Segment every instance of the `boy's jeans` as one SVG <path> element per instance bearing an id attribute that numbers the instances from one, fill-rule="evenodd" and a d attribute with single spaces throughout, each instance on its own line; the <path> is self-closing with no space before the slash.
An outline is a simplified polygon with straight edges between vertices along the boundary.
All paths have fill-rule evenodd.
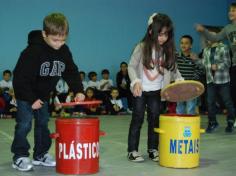
<path id="1" fill-rule="evenodd" d="M 34 130 L 34 147 L 33 158 L 36 158 L 42 156 L 46 153 L 47 153 L 51 145 L 51 141 L 50 134 L 48 127 L 49 116 L 48 109 L 48 103 L 44 101 L 43 107 L 37 110 L 33 110 L 30 103 L 25 101 L 19 100 L 17 100 L 17 104 L 18 108 L 17 109 L 16 122 L 14 138 L 11 149 L 12 153 L 14 153 L 13 160 L 15 160 L 19 158 L 20 157 L 28 157 L 29 153 L 30 145 L 27 139 L 27 136 L 31 129 L 33 116 L 35 117 Z"/>
<path id="2" fill-rule="evenodd" d="M 195 98 L 193 99 L 188 101 L 182 102 L 177 102 L 176 113 L 179 114 L 187 114 L 194 115 L 196 114 L 197 98 Z"/>
<path id="3" fill-rule="evenodd" d="M 216 111 L 217 113 L 216 106 L 216 98 L 217 94 L 219 95 L 223 102 L 226 108 L 228 113 L 227 117 L 227 121 L 233 123 L 235 119 L 235 111 L 233 103 L 231 98 L 230 91 L 230 85 L 229 83 L 223 84 L 217 84 L 209 83 L 211 84 L 207 84 L 207 92 L 208 110 L 208 118 L 209 122 L 216 122 Z"/>

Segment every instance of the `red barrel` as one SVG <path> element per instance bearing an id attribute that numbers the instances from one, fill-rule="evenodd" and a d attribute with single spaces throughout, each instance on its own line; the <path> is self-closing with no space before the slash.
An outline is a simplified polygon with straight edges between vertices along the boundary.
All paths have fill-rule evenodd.
<path id="1" fill-rule="evenodd" d="M 51 137 L 56 139 L 56 172 L 64 174 L 93 174 L 99 171 L 99 118 L 92 118 L 76 119 L 72 118 L 70 119 L 60 118 L 56 120 L 56 133 L 52 134 Z"/>

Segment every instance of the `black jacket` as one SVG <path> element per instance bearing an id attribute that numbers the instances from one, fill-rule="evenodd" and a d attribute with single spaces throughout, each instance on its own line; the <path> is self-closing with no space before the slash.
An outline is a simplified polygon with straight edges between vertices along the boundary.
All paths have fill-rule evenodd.
<path id="1" fill-rule="evenodd" d="M 83 88 L 78 69 L 74 62 L 73 63 L 72 55 L 68 47 L 64 45 L 58 50 L 56 50 L 51 47 L 44 41 L 42 36 L 41 31 L 31 31 L 28 36 L 28 45 L 22 52 L 19 58 L 15 68 L 13 72 L 13 86 L 15 93 L 17 99 L 27 101 L 32 103 L 38 99 L 40 99 L 43 101 L 48 101 L 49 99 L 50 92 L 54 90 L 57 83 L 61 76 L 68 84 L 70 89 L 76 93 L 79 92 L 83 92 Z"/>

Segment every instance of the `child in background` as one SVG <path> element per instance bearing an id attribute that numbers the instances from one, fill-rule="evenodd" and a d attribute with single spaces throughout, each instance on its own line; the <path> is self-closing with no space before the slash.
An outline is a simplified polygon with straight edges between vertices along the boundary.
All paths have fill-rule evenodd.
<path id="1" fill-rule="evenodd" d="M 88 83 L 88 87 L 91 87 L 97 90 L 101 89 L 100 88 L 100 85 L 98 80 L 97 79 L 97 73 L 93 71 L 92 71 L 90 73 L 89 71 L 88 77 L 89 79 Z"/>
<path id="2" fill-rule="evenodd" d="M 200 79 L 201 72 L 202 72 L 198 65 L 195 62 L 196 58 L 197 60 L 196 54 L 193 54 L 191 50 L 193 42 L 193 40 L 191 36 L 189 35 L 185 35 L 181 37 L 180 42 L 180 52 L 177 56 L 177 63 L 178 69 L 182 76 L 185 80 L 194 80 L 199 81 Z M 176 113 L 179 114 L 187 114 L 194 115 L 196 114 L 197 102 L 197 98 L 196 98 L 183 102 L 177 102 Z"/>
<path id="3" fill-rule="evenodd" d="M 95 98 L 101 100 L 103 99 L 103 97 L 100 90 L 100 84 L 98 80 L 97 79 L 97 73 L 93 71 L 89 72 L 88 77 L 89 79 L 88 83 L 88 87 L 90 87 L 94 89 Z"/>
<path id="4" fill-rule="evenodd" d="M 117 88 L 115 87 L 114 86 L 111 90 L 110 95 L 111 97 L 109 101 L 107 107 L 108 105 L 108 113 L 112 115 L 117 115 L 125 112 L 125 108 L 124 110 L 123 105 L 121 99 L 117 98 L 119 97 L 119 92 Z"/>
<path id="5" fill-rule="evenodd" d="M 132 118 L 129 129 L 128 142 L 128 160 L 135 162 L 141 162 L 145 160 L 139 152 L 138 152 L 141 128 L 144 120 L 145 110 L 147 110 L 148 132 L 147 150 L 150 160 L 157 162 L 159 159 L 159 155 L 158 151 L 159 139 L 158 134 L 154 132 L 154 128 L 159 128 L 159 120 L 161 99 L 160 92 L 163 87 L 170 83 L 171 79 L 183 79 L 176 67 L 175 58 L 174 35 L 172 20 L 165 14 L 159 13 L 155 13 L 149 17 L 147 30 L 145 35 L 141 42 L 137 44 L 137 45 L 133 51 L 128 68 L 129 76 L 131 80 L 131 89 L 134 96 Z"/>
<path id="6" fill-rule="evenodd" d="M 5 105 L 6 107 L 5 101 L 3 97 L 3 90 L 0 86 L 0 116 L 2 119 L 5 115 Z"/>
<path id="7" fill-rule="evenodd" d="M 232 65 L 230 69 L 230 82 L 232 98 L 234 106 L 235 108 L 236 106 L 236 75 L 236 31 L 236 2 L 232 2 L 234 3 L 231 3 L 229 8 L 228 17 L 231 22 L 231 23 L 225 26 L 220 32 L 213 34 L 210 33 L 204 26 L 199 24 L 197 25 L 196 26 L 196 30 L 202 34 L 207 40 L 214 41 L 221 41 L 225 39 L 227 39 L 229 43 L 233 57 L 232 55 Z M 234 125 L 235 127 L 236 125 L 236 121 Z"/>
<path id="8" fill-rule="evenodd" d="M 109 100 L 110 92 L 111 94 L 111 89 L 113 85 L 113 81 L 110 79 L 109 78 L 110 73 L 109 70 L 105 69 L 103 71 L 102 69 L 101 75 L 102 73 L 102 78 L 99 83 L 100 85 L 99 84 L 100 90 L 100 98 L 103 102 L 103 105 L 102 103 L 101 108 L 105 111 L 107 111 L 107 107 L 106 106 Z"/>
<path id="9" fill-rule="evenodd" d="M 12 74 L 10 70 L 4 70 L 3 73 L 3 80 L 0 81 L 0 86 L 4 91 L 7 90 L 8 92 L 8 90 L 13 88 L 11 78 Z"/>
<path id="10" fill-rule="evenodd" d="M 9 90 L 9 94 L 11 98 L 9 102 L 9 103 L 6 108 L 6 112 L 5 112 L 8 117 L 11 118 L 15 118 L 16 116 L 17 108 L 17 104 L 15 96 L 14 91 L 15 90 L 11 89 Z"/>
<path id="11" fill-rule="evenodd" d="M 3 80 L 0 81 L 0 87 L 2 88 L 3 92 L 2 96 L 3 96 L 5 103 L 6 116 L 8 115 L 8 111 L 10 107 L 10 102 L 12 98 L 10 93 L 8 92 L 12 91 L 13 88 L 11 78 L 12 74 L 10 70 L 4 70 L 3 73 Z"/>
<path id="12" fill-rule="evenodd" d="M 61 115 L 62 107 L 57 104 L 60 104 L 60 101 L 57 95 L 57 91 L 55 90 L 50 92 L 49 107 L 49 112 L 52 117 L 56 117 Z"/>
<path id="13" fill-rule="evenodd" d="M 102 73 L 102 78 L 99 83 L 100 90 L 104 93 L 108 95 L 110 92 L 112 85 L 113 87 L 113 82 L 110 78 L 109 80 L 109 74 L 110 74 L 109 70 L 105 69 L 103 71 L 102 69 L 101 75 Z"/>
<path id="14" fill-rule="evenodd" d="M 85 79 L 86 74 L 85 73 L 84 71 L 80 71 L 79 74 L 80 72 L 80 77 L 84 88 L 84 92 L 87 88 L 88 86 L 88 83 Z"/>
<path id="15" fill-rule="evenodd" d="M 72 58 L 72 55 L 68 47 L 65 43 L 69 30 L 68 22 L 65 16 L 60 13 L 52 13 L 44 18 L 43 23 L 43 30 L 39 30 L 31 31 L 28 36 L 28 46 L 22 51 L 13 73 L 13 85 L 17 102 L 17 108 L 16 123 L 14 137 L 11 149 L 12 153 L 14 154 L 12 167 L 21 171 L 28 171 L 32 169 L 34 164 L 35 165 L 49 166 L 54 167 L 56 163 L 52 156 L 48 152 L 52 143 L 48 126 L 48 122 L 50 117 L 48 110 L 48 105 L 50 94 L 55 88 L 58 81 L 61 77 L 67 82 L 70 88 L 76 95 L 76 100 L 82 100 L 84 99 L 82 82 L 81 82 L 78 69 Z M 31 130 L 33 117 L 35 118 L 34 129 L 34 136 L 33 159 L 32 163 L 29 157 L 30 153 L 29 151 L 30 145 L 27 139 L 27 136 Z"/>
<path id="16" fill-rule="evenodd" d="M 76 113 L 76 107 L 78 106 L 66 106 L 68 107 L 64 107 L 63 115 L 64 117 L 68 117 L 74 115 L 78 115 L 77 111 Z M 68 103 L 73 102 L 75 97 L 75 95 L 73 91 L 71 90 L 69 90 L 67 95 L 66 98 L 65 102 Z"/>
<path id="17" fill-rule="evenodd" d="M 208 126 L 206 130 L 207 133 L 212 133 L 219 125 L 216 119 L 216 111 L 217 113 L 216 104 L 216 98 L 218 94 L 222 100 L 226 108 L 228 113 L 227 118 L 227 126 L 224 131 L 228 133 L 233 133 L 233 126 L 235 119 L 235 108 L 234 108 L 230 93 L 230 78 L 229 74 L 230 62 L 230 57 L 228 47 L 222 43 L 218 42 L 212 42 L 208 41 L 207 47 L 203 50 L 203 59 L 200 61 L 203 67 L 204 66 L 206 71 L 207 89 L 208 114 Z M 215 33 L 212 28 L 211 32 L 213 36 Z"/>
<path id="18" fill-rule="evenodd" d="M 85 105 L 84 107 L 83 105 L 86 114 L 89 115 L 99 115 L 101 113 L 101 109 L 100 109 L 99 105 Z M 94 93 L 94 89 L 90 87 L 89 87 L 86 89 L 85 96 L 86 94 L 85 101 L 92 101 L 96 100 Z"/>
<path id="19" fill-rule="evenodd" d="M 132 112 L 132 98 L 133 96 L 130 89 L 130 79 L 128 73 L 128 64 L 125 62 L 121 62 L 120 65 L 120 71 L 117 73 L 116 78 L 116 82 L 119 93 L 119 95 L 121 98 L 124 105 L 127 104 L 124 108 L 127 109 L 128 112 Z M 127 103 L 125 103 L 126 101 Z"/>
<path id="20" fill-rule="evenodd" d="M 68 94 L 69 87 L 65 80 L 64 81 L 61 77 L 59 80 L 60 81 L 58 81 L 56 86 L 57 96 L 59 98 L 60 102 L 65 102 L 67 94 Z"/>

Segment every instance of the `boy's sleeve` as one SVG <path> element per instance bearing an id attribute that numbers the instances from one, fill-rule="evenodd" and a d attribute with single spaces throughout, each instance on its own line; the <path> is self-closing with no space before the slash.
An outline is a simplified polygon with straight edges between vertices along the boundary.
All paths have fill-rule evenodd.
<path id="1" fill-rule="evenodd" d="M 215 41 L 215 42 L 224 40 L 226 37 L 226 35 L 225 28 L 224 28 L 221 30 L 222 31 L 216 34 L 211 34 L 206 28 L 202 33 L 205 38 L 206 36 L 206 39 L 211 41 Z"/>
<path id="2" fill-rule="evenodd" d="M 218 63 L 217 64 L 219 70 L 224 70 L 229 68 L 231 63 L 230 62 L 230 57 L 229 50 L 227 46 L 222 46 L 220 49 L 221 55 L 221 59 L 220 61 L 222 62 Z"/>
<path id="3" fill-rule="evenodd" d="M 65 71 L 62 76 L 63 78 L 67 83 L 69 87 L 69 89 L 70 89 L 75 93 L 81 92 L 81 93 L 85 92 L 83 90 L 82 80 L 81 82 L 79 71 L 78 68 L 74 62 L 72 58 L 72 56 L 70 52 L 69 52 L 67 57 L 66 60 L 66 66 Z"/>
<path id="4" fill-rule="evenodd" d="M 34 84 L 37 74 L 37 62 L 34 54 L 34 57 L 33 54 L 34 52 L 29 52 L 26 48 L 21 54 L 15 68 L 13 72 L 13 88 L 17 99 L 18 98 L 19 98 L 29 102 L 32 104 L 37 100 L 37 98 L 35 94 L 33 93 L 32 86 Z"/>

